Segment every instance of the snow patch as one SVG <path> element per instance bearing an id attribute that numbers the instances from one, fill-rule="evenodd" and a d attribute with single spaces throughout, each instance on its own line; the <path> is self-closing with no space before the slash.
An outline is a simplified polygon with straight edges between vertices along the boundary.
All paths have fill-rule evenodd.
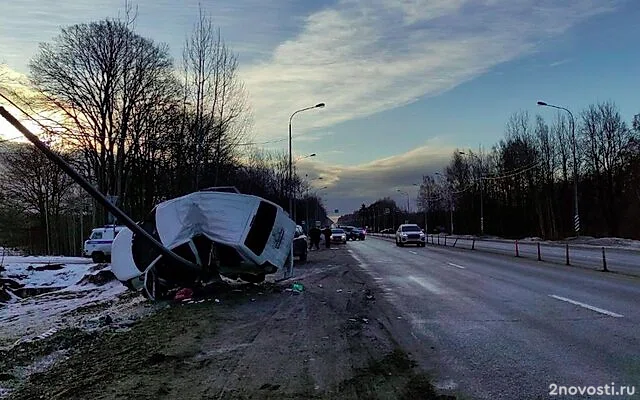
<path id="1" fill-rule="evenodd" d="M 596 238 L 590 237 L 579 237 L 577 238 L 573 238 L 566 240 L 572 243 L 590 245 L 595 246 L 599 246 L 621 248 L 640 249 L 640 240 L 626 239 L 625 238 L 609 237 Z"/>

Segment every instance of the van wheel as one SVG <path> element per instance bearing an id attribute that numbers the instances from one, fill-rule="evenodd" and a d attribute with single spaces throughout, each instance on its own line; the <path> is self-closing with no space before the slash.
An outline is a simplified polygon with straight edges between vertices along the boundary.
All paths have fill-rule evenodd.
<path id="1" fill-rule="evenodd" d="M 105 256 L 103 252 L 93 252 L 91 256 L 94 263 L 103 263 L 105 259 Z"/>

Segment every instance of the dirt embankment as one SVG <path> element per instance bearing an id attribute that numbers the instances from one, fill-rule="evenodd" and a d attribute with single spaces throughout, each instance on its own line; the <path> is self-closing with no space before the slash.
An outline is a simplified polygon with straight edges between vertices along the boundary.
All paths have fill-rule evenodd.
<path id="1" fill-rule="evenodd" d="M 230 287 L 204 302 L 189 304 L 173 304 L 136 324 L 127 332 L 108 331 L 92 334 L 69 330 L 60 332 L 38 345 L 26 344 L 8 354 L 0 354 L 0 371 L 10 371 L 4 379 L 10 378 L 18 366 L 23 366 L 46 354 L 61 354 L 60 359 L 44 372 L 36 372 L 10 394 L 11 399 L 194 399 L 439 399 L 428 380 L 398 346 L 378 318 L 382 313 L 376 291 L 368 286 L 352 266 L 354 262 L 345 249 L 310 252 L 308 263 L 297 267 L 295 281 L 305 285 L 301 294 L 287 290 L 294 281 Z"/>

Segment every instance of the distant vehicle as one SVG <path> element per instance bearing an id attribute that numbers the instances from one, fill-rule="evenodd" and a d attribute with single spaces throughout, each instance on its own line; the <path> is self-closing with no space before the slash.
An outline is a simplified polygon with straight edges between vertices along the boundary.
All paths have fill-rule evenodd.
<path id="1" fill-rule="evenodd" d="M 350 240 L 350 235 L 351 231 L 355 228 L 353 226 L 349 226 L 339 225 L 335 227 L 335 228 L 343 230 L 347 236 L 347 240 Z"/>
<path id="2" fill-rule="evenodd" d="M 110 259 L 112 251 L 112 244 L 115 237 L 124 227 L 122 226 L 107 225 L 102 227 L 94 228 L 91 233 L 88 239 L 84 243 L 83 256 L 92 258 L 93 262 L 98 263 L 102 263 L 107 261 Z"/>
<path id="3" fill-rule="evenodd" d="M 365 240 L 366 236 L 366 230 L 362 228 L 356 227 L 354 228 L 353 228 L 348 236 L 350 240 Z"/>
<path id="4" fill-rule="evenodd" d="M 390 234 L 394 233 L 393 229 L 389 228 L 385 228 L 387 229 L 383 229 L 378 233 L 385 234 Z"/>
<path id="5" fill-rule="evenodd" d="M 345 244 L 347 241 L 347 237 L 346 233 L 343 229 L 339 228 L 334 228 L 332 229 L 331 230 L 331 234 L 330 238 L 331 242 L 336 243 L 340 243 Z"/>
<path id="6" fill-rule="evenodd" d="M 300 262 L 306 262 L 307 258 L 308 246 L 308 239 L 301 225 L 297 225 L 296 228 L 293 241 L 293 251 L 294 257 L 299 257 Z"/>
<path id="7" fill-rule="evenodd" d="M 395 237 L 396 246 L 402 247 L 406 244 L 416 244 L 417 246 L 424 247 L 426 243 L 426 235 L 418 225 L 414 224 L 401 224 L 396 232 Z"/>

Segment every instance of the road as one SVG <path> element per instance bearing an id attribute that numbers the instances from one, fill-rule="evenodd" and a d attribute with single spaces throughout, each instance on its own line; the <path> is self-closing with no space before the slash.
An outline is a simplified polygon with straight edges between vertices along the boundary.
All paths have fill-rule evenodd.
<path id="1" fill-rule="evenodd" d="M 605 249 L 607 268 L 611 271 L 631 275 L 640 276 L 640 251 L 636 249 L 610 248 Z M 515 240 L 473 240 L 465 238 L 453 238 L 449 237 L 446 242 L 446 246 L 453 246 L 454 242 L 456 247 L 469 250 L 473 247 L 477 250 L 515 256 Z M 602 270 L 603 266 L 602 248 L 597 246 L 569 244 L 569 261 L 572 266 Z M 540 246 L 541 260 L 561 264 L 566 264 L 566 245 L 541 242 Z M 537 260 L 537 242 L 527 241 L 519 241 L 518 246 L 519 257 Z M 445 246 L 445 236 L 438 237 L 429 235 L 430 243 L 441 246 Z M 393 234 L 387 237 L 393 238 Z"/>
<path id="2" fill-rule="evenodd" d="M 388 240 L 370 238 L 362 242 L 351 242 L 347 244 L 360 266 L 377 283 L 401 324 L 399 341 L 410 350 L 424 368 L 432 372 L 437 386 L 451 389 L 463 398 L 486 399 L 524 399 L 561 398 L 561 396 L 549 397 L 550 385 L 570 386 L 635 385 L 640 393 L 640 278 L 612 274 L 490 253 L 465 251 L 435 246 L 398 248 Z"/>

